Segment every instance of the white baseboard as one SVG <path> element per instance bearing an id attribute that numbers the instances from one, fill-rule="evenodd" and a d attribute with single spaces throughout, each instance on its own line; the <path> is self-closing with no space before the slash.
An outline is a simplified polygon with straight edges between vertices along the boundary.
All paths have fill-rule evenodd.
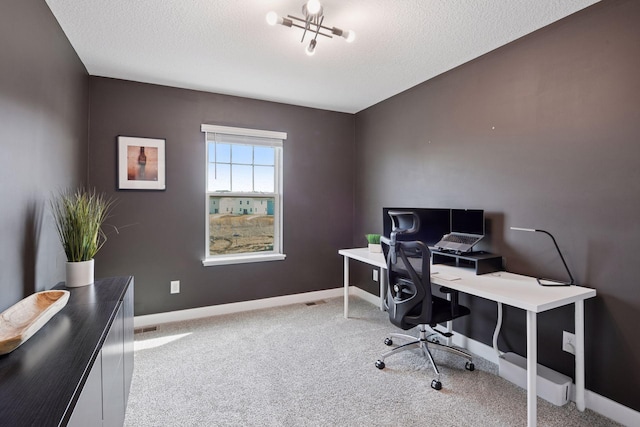
<path id="1" fill-rule="evenodd" d="M 591 410 L 626 426 L 640 426 L 640 412 L 634 410 L 598 394 L 587 389 L 585 392 L 585 407 Z M 453 344 L 466 349 L 470 352 L 496 364 L 498 363 L 498 356 L 492 346 L 487 345 L 469 338 L 458 333 L 453 336 Z M 571 389 L 571 400 L 575 403 L 575 384 Z"/>
<path id="2" fill-rule="evenodd" d="M 339 297 L 343 295 L 343 288 L 336 288 L 327 290 L 275 297 L 257 300 L 247 301 L 211 306 L 146 315 L 134 316 L 134 327 L 139 328 L 166 323 L 196 319 L 213 316 L 282 306 L 300 303 L 305 303 L 325 299 Z"/>
<path id="3" fill-rule="evenodd" d="M 356 296 L 378 307 L 380 306 L 380 297 L 376 295 L 370 293 L 359 288 L 354 286 L 350 286 L 350 295 Z"/>
<path id="4" fill-rule="evenodd" d="M 585 401 L 586 407 L 619 423 L 626 426 L 640 426 L 640 412 L 634 410 L 589 390 L 585 390 Z"/>
<path id="5" fill-rule="evenodd" d="M 332 289 L 277 297 L 212 306 L 139 316 L 134 317 L 134 327 L 138 328 L 167 323 L 213 316 L 288 305 L 292 304 L 312 302 L 318 300 L 339 297 L 343 296 L 344 287 Z M 589 390 L 585 390 L 585 403 L 587 408 L 626 426 L 640 425 L 640 412 L 634 410 Z M 457 333 L 453 337 L 453 344 L 462 348 L 495 364 L 498 364 L 498 356 L 492 347 Z M 350 286 L 350 295 L 356 296 L 379 308 L 380 297 L 356 287 Z M 571 398 L 575 402 L 575 395 Z"/>
<path id="6" fill-rule="evenodd" d="M 497 365 L 498 363 L 498 355 L 493 348 L 493 347 L 480 342 L 469 338 L 457 332 L 452 336 L 452 341 L 453 345 L 458 346 L 465 349 L 474 354 Z"/>

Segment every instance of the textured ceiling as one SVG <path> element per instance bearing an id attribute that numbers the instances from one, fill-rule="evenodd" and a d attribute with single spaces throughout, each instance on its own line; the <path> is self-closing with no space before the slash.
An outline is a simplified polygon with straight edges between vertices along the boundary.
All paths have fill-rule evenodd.
<path id="1" fill-rule="evenodd" d="M 325 25 L 354 30 L 358 36 L 352 44 L 341 38 L 319 38 L 315 56 L 310 57 L 304 54 L 305 44 L 300 43 L 302 29 L 266 25 L 265 16 L 270 9 L 281 15 L 301 15 L 302 0 L 45 0 L 90 74 L 273 101 L 343 112 L 355 113 L 586 7 L 599 0 L 321 0 L 324 7 Z"/>

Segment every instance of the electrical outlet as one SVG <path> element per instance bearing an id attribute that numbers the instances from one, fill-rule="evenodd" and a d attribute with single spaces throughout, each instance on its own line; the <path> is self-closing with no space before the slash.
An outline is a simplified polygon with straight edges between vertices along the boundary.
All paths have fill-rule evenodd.
<path id="1" fill-rule="evenodd" d="M 177 281 L 171 281 L 170 284 L 171 285 L 170 289 L 170 293 L 173 294 L 180 293 L 180 281 L 176 280 Z"/>
<path id="2" fill-rule="evenodd" d="M 562 350 L 564 351 L 575 355 L 575 334 L 565 331 L 563 331 L 563 339 Z"/>
<path id="3" fill-rule="evenodd" d="M 378 281 L 378 274 L 379 274 L 378 270 L 374 269 L 373 272 L 373 281 Z"/>

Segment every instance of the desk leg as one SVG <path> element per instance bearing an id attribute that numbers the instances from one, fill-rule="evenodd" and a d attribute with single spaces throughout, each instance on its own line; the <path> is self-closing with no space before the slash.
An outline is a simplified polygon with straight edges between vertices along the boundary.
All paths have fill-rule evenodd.
<path id="1" fill-rule="evenodd" d="M 584 359 L 585 355 L 584 328 L 584 300 L 575 301 L 575 335 L 576 339 L 575 346 L 575 374 L 576 396 L 576 405 L 578 410 L 583 411 L 585 410 L 585 364 Z"/>
<path id="2" fill-rule="evenodd" d="M 344 256 L 343 278 L 344 292 L 344 317 L 348 319 L 349 299 L 349 258 L 346 256 Z"/>
<path id="3" fill-rule="evenodd" d="M 386 269 L 380 268 L 379 269 L 379 275 L 380 297 L 380 310 L 385 311 L 385 307 L 384 304 L 386 296 L 387 288 L 387 284 Z"/>
<path id="4" fill-rule="evenodd" d="M 527 392 L 528 390 L 527 400 L 528 427 L 535 427 L 537 422 L 537 391 L 536 387 L 537 373 L 537 316 L 535 312 L 531 311 L 527 311 Z"/>

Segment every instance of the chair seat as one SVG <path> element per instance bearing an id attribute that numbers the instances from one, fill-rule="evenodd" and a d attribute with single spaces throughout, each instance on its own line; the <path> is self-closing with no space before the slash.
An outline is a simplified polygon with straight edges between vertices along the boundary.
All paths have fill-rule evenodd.
<path id="1" fill-rule="evenodd" d="M 431 324 L 443 323 L 456 318 L 469 315 L 471 310 L 464 306 L 460 305 L 455 305 L 455 311 L 452 315 L 452 306 L 451 302 L 443 298 L 434 296 L 432 297 L 433 303 L 433 311 Z"/>
<path id="2" fill-rule="evenodd" d="M 446 322 L 470 314 L 470 310 L 466 307 L 461 305 L 455 305 L 455 310 L 452 314 L 453 307 L 450 301 L 440 297 L 432 296 L 432 313 L 431 318 L 428 324 L 433 325 Z M 410 329 L 420 324 L 427 323 L 420 318 L 422 307 L 423 306 L 417 305 L 403 320 L 404 327 L 401 326 L 402 329 Z"/>

